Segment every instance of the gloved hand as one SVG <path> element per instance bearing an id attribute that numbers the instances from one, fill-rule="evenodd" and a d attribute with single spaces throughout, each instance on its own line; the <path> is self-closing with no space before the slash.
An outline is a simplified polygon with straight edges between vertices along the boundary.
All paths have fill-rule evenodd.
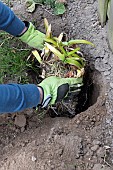
<path id="1" fill-rule="evenodd" d="M 28 27 L 27 31 L 20 36 L 19 39 L 24 42 L 28 44 L 30 46 L 37 49 L 42 50 L 43 48 L 44 42 L 45 34 L 37 30 L 36 30 L 35 26 L 31 23 L 29 23 L 25 21 L 26 28 L 27 27 Z"/>
<path id="2" fill-rule="evenodd" d="M 54 104 L 59 101 L 60 101 L 65 97 L 66 97 L 71 90 L 71 87 L 74 92 L 79 90 L 78 89 L 78 87 L 80 91 L 80 87 L 84 84 L 82 84 L 83 78 L 61 78 L 53 76 L 50 77 L 49 77 L 44 80 L 39 84 L 38 83 L 38 87 L 41 87 L 43 92 L 43 98 L 41 103 L 41 107 L 43 108 L 47 106 L 48 104 L 50 105 Z"/>

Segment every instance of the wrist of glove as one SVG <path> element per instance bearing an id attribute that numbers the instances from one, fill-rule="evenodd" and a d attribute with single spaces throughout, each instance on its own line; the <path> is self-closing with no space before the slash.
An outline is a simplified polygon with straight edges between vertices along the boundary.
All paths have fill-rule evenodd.
<path id="1" fill-rule="evenodd" d="M 34 25 L 30 22 L 30 23 L 26 21 L 25 22 L 24 21 L 25 25 L 28 29 L 20 36 L 19 37 L 20 40 L 25 43 L 32 47 L 37 49 L 42 50 L 44 46 L 44 42 L 45 34 L 44 34 L 41 32 L 37 30 L 36 29 Z"/>
<path id="2" fill-rule="evenodd" d="M 43 98 L 41 104 L 38 105 L 41 106 L 43 108 L 47 107 L 48 105 L 52 105 L 56 103 L 57 102 L 61 101 L 63 99 L 70 93 L 75 92 L 73 93 L 78 93 L 79 90 L 80 92 L 80 88 L 83 84 L 82 85 L 83 78 L 61 78 L 53 76 L 49 77 L 42 81 L 38 86 L 38 87 L 42 88 L 43 94 Z"/>

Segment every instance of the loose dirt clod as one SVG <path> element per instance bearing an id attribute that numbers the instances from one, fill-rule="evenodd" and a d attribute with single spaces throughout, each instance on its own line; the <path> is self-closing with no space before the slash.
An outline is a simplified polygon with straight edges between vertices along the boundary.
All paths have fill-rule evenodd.
<path id="1" fill-rule="evenodd" d="M 14 124 L 17 126 L 22 127 L 20 128 L 25 127 L 26 123 L 26 119 L 25 115 L 17 115 L 15 118 Z"/>

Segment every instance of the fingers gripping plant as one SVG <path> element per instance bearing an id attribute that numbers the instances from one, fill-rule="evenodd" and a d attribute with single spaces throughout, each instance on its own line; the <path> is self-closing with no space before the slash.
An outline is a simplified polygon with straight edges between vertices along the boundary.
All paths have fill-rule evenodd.
<path id="1" fill-rule="evenodd" d="M 51 27 L 51 23 L 49 26 L 47 19 L 44 19 L 44 22 L 46 30 L 46 34 L 44 47 L 42 52 L 39 56 L 39 54 L 37 51 L 33 51 L 33 53 L 39 62 L 42 64 L 46 63 L 46 65 L 50 65 L 51 69 L 48 69 L 50 74 L 51 71 L 49 70 L 54 70 L 54 72 L 52 72 L 52 76 L 53 74 L 63 77 L 61 76 L 68 77 L 78 77 L 83 76 L 84 72 L 85 62 L 85 60 L 82 53 L 80 51 L 80 46 L 79 48 L 77 44 L 88 44 L 93 46 L 95 45 L 90 42 L 85 40 L 79 40 L 79 39 L 67 41 L 63 41 L 64 35 L 66 34 L 62 33 L 57 37 L 54 37 L 52 34 Z M 67 68 L 67 72 L 66 70 Z M 61 73 L 62 72 L 64 73 Z"/>
<path id="2" fill-rule="evenodd" d="M 85 59 L 80 51 L 80 47 L 77 45 L 81 43 L 84 44 L 88 44 L 94 46 L 91 42 L 84 40 L 78 40 L 80 39 L 66 41 L 68 40 L 67 39 L 66 34 L 62 33 L 57 37 L 52 36 L 51 25 L 50 23 L 49 25 L 47 19 L 44 19 L 44 21 L 46 32 L 45 40 L 44 45 L 42 52 L 36 50 L 32 51 L 33 54 L 37 59 L 40 64 L 42 72 L 41 73 L 40 77 L 45 78 L 51 76 L 56 76 L 64 78 L 68 78 L 72 77 L 76 78 L 79 77 L 83 77 L 86 63 Z M 81 90 L 81 86 L 84 84 L 76 84 L 78 85 L 73 85 L 70 89 L 69 97 L 68 95 L 64 100 L 59 103 L 58 101 L 55 106 L 51 106 L 49 112 L 52 108 L 52 113 L 64 115 L 67 114 L 71 116 L 75 115 L 76 113 L 75 108 L 77 108 L 78 100 L 78 96 Z"/>

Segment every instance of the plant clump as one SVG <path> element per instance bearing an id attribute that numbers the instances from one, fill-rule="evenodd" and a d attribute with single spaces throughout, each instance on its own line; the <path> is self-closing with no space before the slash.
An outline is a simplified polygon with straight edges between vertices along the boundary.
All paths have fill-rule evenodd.
<path id="1" fill-rule="evenodd" d="M 54 37 L 52 34 L 51 27 L 51 23 L 49 26 L 47 19 L 44 19 L 44 22 L 46 30 L 45 42 L 44 47 L 41 53 L 39 54 L 40 53 L 36 50 L 32 51 L 33 54 L 41 65 L 42 67 L 42 78 L 45 78 L 49 76 L 55 75 L 61 77 L 79 77 L 83 76 L 84 72 L 85 65 L 86 63 L 85 59 L 83 55 L 80 51 L 80 46 L 79 48 L 78 44 L 88 44 L 94 46 L 94 44 L 90 42 L 89 41 L 76 39 L 77 40 L 64 41 L 64 38 L 67 39 L 67 37 L 65 33 L 61 33 L 58 37 Z"/>
<path id="2" fill-rule="evenodd" d="M 94 46 L 94 44 L 86 40 L 81 40 L 77 39 L 73 40 L 67 40 L 67 36 L 65 33 L 61 33 L 58 37 L 55 37 L 52 35 L 51 24 L 50 25 L 45 17 L 44 21 L 46 32 L 44 47 L 41 53 L 39 51 L 35 50 L 32 51 L 33 54 L 36 58 L 40 64 L 42 72 L 40 76 L 43 79 L 50 76 L 55 76 L 68 78 L 72 77 L 76 78 L 79 77 L 83 77 L 84 75 L 86 63 L 86 61 L 83 55 L 80 50 L 80 46 L 79 48 L 78 44 L 88 44 Z M 56 114 L 58 111 L 58 114 L 62 112 L 64 113 L 68 113 L 67 112 L 72 115 L 75 115 L 75 108 L 77 104 L 78 101 L 76 100 L 78 99 L 76 95 L 70 94 L 70 96 L 67 101 L 64 98 L 64 101 L 57 103 L 54 109 L 52 105 L 51 108 Z M 78 94 L 79 96 L 79 91 Z"/>

